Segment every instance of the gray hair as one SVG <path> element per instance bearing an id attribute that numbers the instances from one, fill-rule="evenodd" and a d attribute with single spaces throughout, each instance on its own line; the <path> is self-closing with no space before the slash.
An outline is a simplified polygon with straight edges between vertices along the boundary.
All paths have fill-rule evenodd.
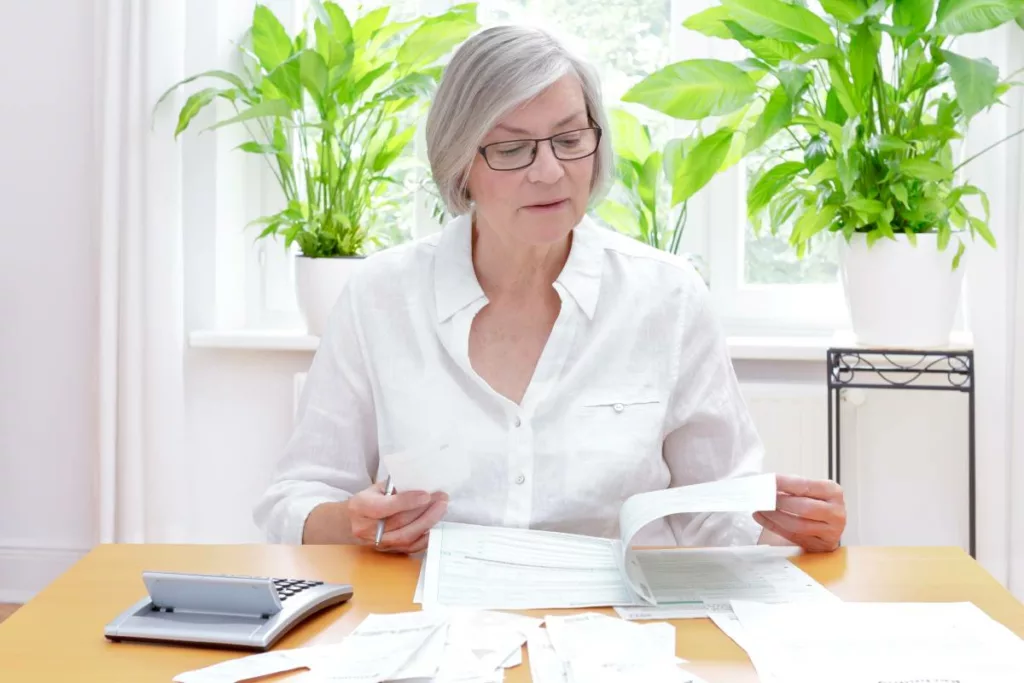
<path id="1" fill-rule="evenodd" d="M 588 115 L 603 131 L 596 155 L 589 204 L 593 205 L 603 198 L 611 183 L 614 163 L 608 120 L 603 106 L 600 83 L 596 69 L 544 29 L 525 26 L 504 25 L 485 29 L 469 37 L 453 54 L 431 104 L 426 123 L 426 139 L 432 176 L 449 213 L 459 215 L 469 212 L 468 173 L 481 141 L 503 116 L 536 96 L 567 74 L 574 74 L 581 84 Z"/>

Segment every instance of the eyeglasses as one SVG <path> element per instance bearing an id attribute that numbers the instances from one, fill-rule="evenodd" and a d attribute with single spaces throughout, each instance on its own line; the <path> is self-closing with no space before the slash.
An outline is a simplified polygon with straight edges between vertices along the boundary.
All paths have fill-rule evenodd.
<path id="1" fill-rule="evenodd" d="M 518 170 L 530 166 L 536 158 L 539 144 L 543 142 L 550 142 L 555 158 L 565 161 L 577 160 L 593 155 L 597 150 L 602 131 L 599 127 L 589 127 L 561 133 L 547 138 L 535 139 L 524 139 L 499 142 L 480 147 L 479 151 L 491 169 L 499 171 L 509 171 Z"/>

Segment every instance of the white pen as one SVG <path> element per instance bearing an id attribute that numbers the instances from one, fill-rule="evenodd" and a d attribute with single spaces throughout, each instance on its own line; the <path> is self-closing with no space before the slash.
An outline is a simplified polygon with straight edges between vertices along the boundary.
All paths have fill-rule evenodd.
<path id="1" fill-rule="evenodd" d="M 385 519 L 379 519 L 377 525 L 375 542 L 375 546 L 379 546 L 381 542 L 385 527 Z M 389 496 L 393 494 L 394 488 L 391 476 L 389 474 L 384 493 L 385 496 Z"/>

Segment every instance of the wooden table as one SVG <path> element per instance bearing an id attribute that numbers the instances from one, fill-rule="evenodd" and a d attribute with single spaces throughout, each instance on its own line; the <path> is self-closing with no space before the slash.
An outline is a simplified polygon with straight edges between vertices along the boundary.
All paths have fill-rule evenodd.
<path id="1" fill-rule="evenodd" d="M 170 681 L 174 675 L 240 655 L 236 652 L 151 644 L 109 643 L 103 636 L 104 625 L 146 593 L 140 577 L 144 569 L 312 578 L 354 584 L 356 594 L 350 603 L 330 609 L 310 619 L 279 642 L 276 649 L 338 642 L 368 614 L 416 610 L 412 598 L 419 568 L 418 560 L 353 547 L 244 545 L 225 546 L 105 545 L 97 547 L 0 626 L 0 679 L 14 682 L 100 681 L 104 683 Z M 792 560 L 841 598 L 851 601 L 971 601 L 1024 638 L 1024 607 L 960 548 L 886 548 L 848 547 L 827 555 L 802 555 Z M 706 619 L 676 621 L 678 655 L 691 661 L 687 668 L 712 683 L 754 683 L 757 679 L 744 652 Z M 508 682 L 530 680 L 527 660 L 522 666 L 507 671 Z M 298 673 L 264 680 L 300 681 L 306 676 Z"/>

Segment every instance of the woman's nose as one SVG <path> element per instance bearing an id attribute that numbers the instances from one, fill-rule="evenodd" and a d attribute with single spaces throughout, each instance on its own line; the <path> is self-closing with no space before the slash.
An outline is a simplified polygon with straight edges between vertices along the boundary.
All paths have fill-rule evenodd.
<path id="1" fill-rule="evenodd" d="M 538 144 L 537 155 L 534 161 L 529 168 L 528 179 L 534 182 L 552 183 L 561 178 L 565 172 L 562 163 L 554 154 L 552 145 L 550 141 L 545 141 Z"/>

